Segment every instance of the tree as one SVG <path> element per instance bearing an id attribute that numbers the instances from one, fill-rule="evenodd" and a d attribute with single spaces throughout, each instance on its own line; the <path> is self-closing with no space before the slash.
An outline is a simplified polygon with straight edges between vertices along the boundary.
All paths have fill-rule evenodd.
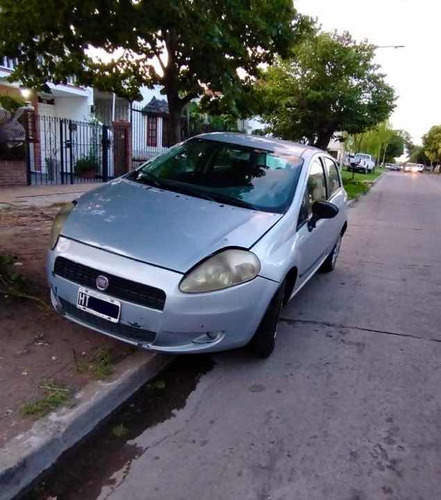
<path id="1" fill-rule="evenodd" d="M 410 162 L 419 164 L 430 165 L 431 161 L 427 156 L 424 150 L 424 146 L 414 146 L 412 151 L 410 155 Z"/>
<path id="2" fill-rule="evenodd" d="M 258 64 L 270 64 L 277 53 L 284 56 L 304 22 L 301 18 L 296 19 L 292 0 L 90 0 L 86 1 L 70 0 L 2 0 L 0 12 L 0 55 L 18 59 L 18 65 L 11 78 L 35 89 L 45 89 L 48 81 L 56 83 L 66 82 L 67 77 L 74 75 L 79 84 L 95 86 L 131 99 L 139 98 L 139 86 L 162 85 L 169 103 L 171 139 L 176 142 L 181 139 L 181 114 L 184 106 L 194 98 L 208 91 L 234 102 L 236 89 L 245 84 L 257 73 Z M 240 67 L 246 78 L 240 78 L 238 72 Z"/>
<path id="3" fill-rule="evenodd" d="M 401 131 L 396 131 L 394 130 L 392 135 L 389 141 L 385 147 L 383 151 L 383 156 L 384 160 L 383 163 L 391 163 L 395 161 L 395 158 L 399 157 L 403 155 L 405 150 L 405 140 L 402 135 Z"/>
<path id="4" fill-rule="evenodd" d="M 257 88 L 262 103 L 260 114 L 269 124 L 268 130 L 276 136 L 305 142 L 324 149 L 328 146 L 329 141 L 336 131 L 345 131 L 351 134 L 360 133 L 387 119 L 394 108 L 395 96 L 394 90 L 385 82 L 384 75 L 379 72 L 379 67 L 373 62 L 374 54 L 374 47 L 366 43 L 356 43 L 348 33 L 340 34 L 316 31 L 313 35 L 305 39 L 295 46 L 288 61 L 278 60 L 276 64 L 264 72 Z"/>
<path id="5" fill-rule="evenodd" d="M 427 134 L 423 135 L 423 146 L 425 155 L 427 156 L 431 163 L 441 163 L 441 125 L 437 125 L 432 127 Z"/>
<path id="6" fill-rule="evenodd" d="M 405 131 L 401 131 L 401 134 L 404 140 L 404 141 L 406 152 L 410 156 L 412 152 L 416 146 L 415 145 L 409 132 Z"/>
<path id="7" fill-rule="evenodd" d="M 368 131 L 362 133 L 349 136 L 346 142 L 346 146 L 348 150 L 356 152 L 364 152 L 376 157 L 378 164 L 386 163 L 394 161 L 394 158 L 401 156 L 404 152 L 405 141 L 406 133 L 400 130 L 394 130 L 390 125 L 388 121 L 384 121 Z"/>

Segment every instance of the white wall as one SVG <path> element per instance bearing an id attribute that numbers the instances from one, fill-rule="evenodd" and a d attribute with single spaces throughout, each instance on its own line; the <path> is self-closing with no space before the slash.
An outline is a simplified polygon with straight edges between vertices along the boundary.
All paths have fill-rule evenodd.
<path id="1" fill-rule="evenodd" d="M 92 118 L 91 111 L 91 105 L 93 105 L 93 98 L 87 97 L 55 97 L 55 108 L 56 116 L 60 118 L 66 118 L 77 121 L 88 121 Z"/>

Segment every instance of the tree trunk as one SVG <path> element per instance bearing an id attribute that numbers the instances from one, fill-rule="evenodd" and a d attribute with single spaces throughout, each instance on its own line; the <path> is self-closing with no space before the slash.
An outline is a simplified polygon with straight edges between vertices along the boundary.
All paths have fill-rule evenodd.
<path id="1" fill-rule="evenodd" d="M 318 135 L 316 142 L 314 146 L 325 151 L 327 150 L 330 141 L 333 134 L 332 132 L 324 131 Z"/>
<path id="2" fill-rule="evenodd" d="M 182 141 L 182 127 L 181 120 L 182 106 L 174 104 L 174 106 L 169 100 L 169 142 L 171 146 Z"/>
<path id="3" fill-rule="evenodd" d="M 384 166 L 386 154 L 389 144 L 389 142 L 387 142 L 384 149 L 383 157 L 382 166 Z"/>

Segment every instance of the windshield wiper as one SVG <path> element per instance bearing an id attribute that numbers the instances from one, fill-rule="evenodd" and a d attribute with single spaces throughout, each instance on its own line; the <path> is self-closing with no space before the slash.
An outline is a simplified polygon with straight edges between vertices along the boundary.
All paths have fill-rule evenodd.
<path id="1" fill-rule="evenodd" d="M 211 193 L 211 197 L 215 200 L 214 201 L 240 207 L 251 209 L 256 209 L 256 207 L 249 203 L 237 198 L 233 198 L 219 193 Z"/>
<path id="2" fill-rule="evenodd" d="M 239 199 L 230 197 L 219 193 L 209 193 L 193 188 L 188 185 L 177 185 L 172 181 L 160 179 L 149 172 L 143 171 L 134 172 L 134 180 L 160 188 L 167 189 L 203 199 L 217 203 L 222 203 L 249 209 L 257 209 L 253 205 Z"/>
<path id="3" fill-rule="evenodd" d="M 142 183 L 152 185 L 156 187 L 161 188 L 162 184 L 160 180 L 155 176 L 149 172 L 143 171 L 138 171 L 140 172 L 136 172 L 134 176 L 134 180 L 135 180 Z"/>
<path id="4" fill-rule="evenodd" d="M 174 190 L 217 203 L 222 203 L 235 206 L 251 209 L 255 209 L 256 208 L 252 205 L 239 199 L 234 198 L 215 192 L 217 193 L 202 191 L 189 187 L 188 185 L 182 186 L 169 186 L 170 189 Z"/>
<path id="5" fill-rule="evenodd" d="M 188 185 L 184 186 L 179 185 L 179 186 L 169 184 L 168 186 L 171 190 L 179 192 L 183 194 L 186 194 L 200 198 L 210 201 L 214 202 L 218 201 L 215 198 L 208 194 L 192 188 L 187 186 Z"/>

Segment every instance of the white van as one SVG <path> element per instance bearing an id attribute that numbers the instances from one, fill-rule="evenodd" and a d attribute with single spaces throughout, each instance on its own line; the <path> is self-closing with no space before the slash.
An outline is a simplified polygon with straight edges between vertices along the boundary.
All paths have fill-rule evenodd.
<path id="1" fill-rule="evenodd" d="M 351 162 L 350 169 L 352 170 L 359 171 L 365 173 L 373 172 L 375 168 L 375 161 L 372 155 L 363 153 L 357 153 Z"/>

